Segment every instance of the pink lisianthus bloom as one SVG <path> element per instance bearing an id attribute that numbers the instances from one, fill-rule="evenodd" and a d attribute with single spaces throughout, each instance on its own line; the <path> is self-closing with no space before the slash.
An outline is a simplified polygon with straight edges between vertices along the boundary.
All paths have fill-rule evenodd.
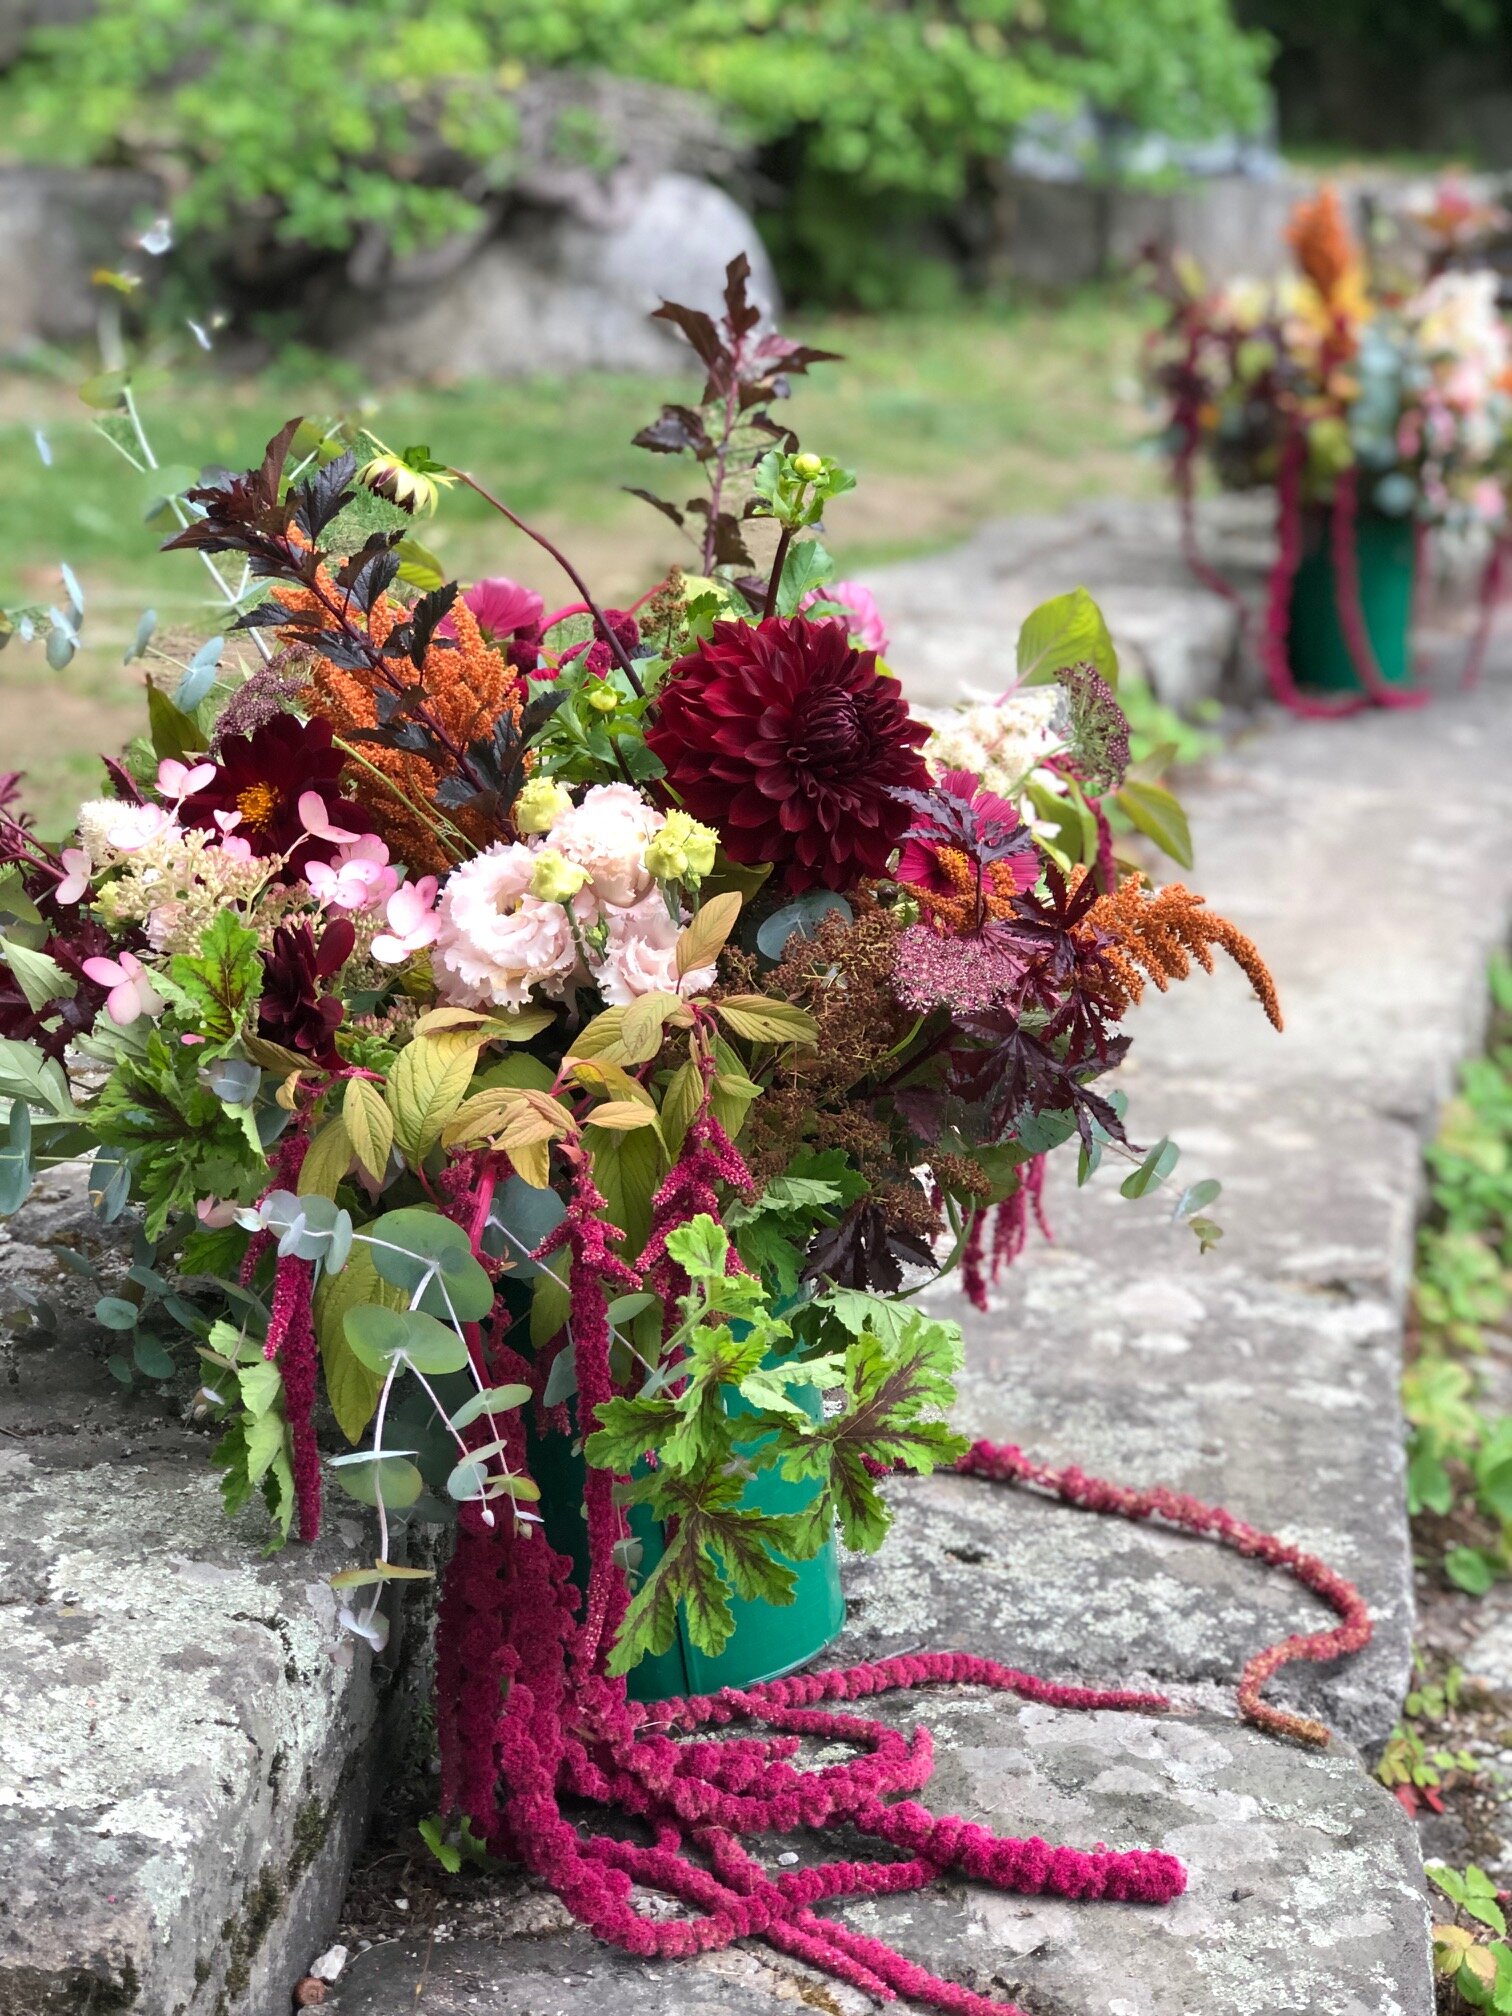
<path id="1" fill-rule="evenodd" d="M 464 592 L 462 599 L 477 623 L 485 641 L 496 644 L 507 640 L 521 631 L 537 632 L 544 612 L 544 600 L 540 595 L 506 577 L 491 577 L 477 582 Z M 455 636 L 455 628 L 449 615 L 437 628 L 440 636 Z"/>
<path id="2" fill-rule="evenodd" d="M 643 862 L 647 845 L 666 822 L 663 814 L 627 783 L 591 786 L 580 803 L 556 819 L 546 837 L 546 844 L 586 871 L 595 897 L 603 903 L 623 907 L 638 904 L 652 887 L 652 879 Z"/>
<path id="3" fill-rule="evenodd" d="M 499 843 L 454 870 L 443 888 L 437 910 L 439 926 L 432 952 L 433 976 L 442 999 L 457 1005 L 523 1007 L 536 987 L 560 989 L 578 965 L 578 946 L 563 905 L 530 894 L 536 854 L 521 842 Z M 574 904 L 575 913 L 591 921 L 594 907 L 586 891 Z"/>
<path id="4" fill-rule="evenodd" d="M 441 926 L 435 908 L 439 885 L 437 876 L 426 876 L 414 883 L 403 885 L 388 897 L 385 914 L 389 930 L 375 937 L 370 948 L 373 958 L 383 964 L 397 964 L 432 945 Z"/>
<path id="5" fill-rule="evenodd" d="M 395 895 L 399 886 L 398 871 L 389 864 L 388 847 L 377 835 L 362 835 L 340 849 L 333 863 L 308 861 L 305 871 L 306 882 L 322 907 L 333 907 L 361 913 L 377 907 Z"/>
<path id="6" fill-rule="evenodd" d="M 149 975 L 135 955 L 123 950 L 117 960 L 101 957 L 93 957 L 82 962 L 82 970 L 92 980 L 110 990 L 105 1005 L 110 1018 L 119 1026 L 129 1025 L 143 1015 L 155 1017 L 163 1012 L 166 1002 L 153 986 Z"/>
<path id="7" fill-rule="evenodd" d="M 716 968 L 713 962 L 678 975 L 676 963 L 676 946 L 681 926 L 671 918 L 660 892 L 654 890 L 634 905 L 620 908 L 606 906 L 601 913 L 610 930 L 603 965 L 595 976 L 605 1002 L 618 1007 L 652 992 L 667 992 L 684 996 L 704 990 L 715 982 Z"/>
<path id="8" fill-rule="evenodd" d="M 914 819 L 914 835 L 903 842 L 895 874 L 897 880 L 944 899 L 961 892 L 941 859 L 943 850 L 958 854 L 968 852 L 946 823 L 949 807 L 945 807 L 939 820 L 922 811 Z M 994 849 L 1023 829 L 1018 810 L 1011 801 L 981 786 L 974 772 L 950 769 L 938 777 L 936 791 L 959 802 L 970 815 L 972 828 L 982 841 Z M 1039 863 L 1033 847 L 1028 845 L 999 859 L 993 865 L 1007 868 L 1019 893 L 1031 888 L 1039 875 Z"/>
<path id="9" fill-rule="evenodd" d="M 849 632 L 863 648 L 884 656 L 888 648 L 889 639 L 885 624 L 872 592 L 860 582 L 845 580 L 812 591 L 800 602 L 800 614 L 819 602 L 838 604 L 849 618 Z"/>
<path id="10" fill-rule="evenodd" d="M 65 874 L 54 893 L 57 901 L 64 905 L 76 905 L 89 888 L 92 865 L 89 855 L 84 850 L 71 848 L 62 850 L 61 859 Z"/>

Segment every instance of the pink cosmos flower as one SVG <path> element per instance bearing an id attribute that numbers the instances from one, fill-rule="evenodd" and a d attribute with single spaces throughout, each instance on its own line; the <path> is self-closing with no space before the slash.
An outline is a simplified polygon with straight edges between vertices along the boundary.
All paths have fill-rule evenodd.
<path id="1" fill-rule="evenodd" d="M 951 840 L 946 824 L 922 813 L 913 821 L 919 836 L 904 840 L 895 874 L 898 881 L 925 889 L 931 894 L 946 898 L 959 893 L 956 883 L 947 874 L 941 859 L 941 850 L 963 851 Z M 944 772 L 938 779 L 936 790 L 960 801 L 972 814 L 976 832 L 993 847 L 1009 838 L 1021 825 L 1019 812 L 1011 801 L 983 787 L 974 773 L 963 769 Z M 1005 857 L 1016 888 L 1021 892 L 1033 886 L 1039 875 L 1038 859 L 1031 845 Z"/>
<path id="2" fill-rule="evenodd" d="M 89 855 L 81 849 L 63 849 L 61 857 L 66 874 L 55 891 L 56 900 L 63 905 L 76 904 L 88 890 L 92 868 Z"/>
<path id="3" fill-rule="evenodd" d="M 841 605 L 849 619 L 849 632 L 864 648 L 885 656 L 889 639 L 884 621 L 872 592 L 861 583 L 846 580 L 812 591 L 800 602 L 800 613 L 820 601 Z"/>
<path id="4" fill-rule="evenodd" d="M 399 887 L 398 871 L 389 865 L 388 846 L 376 835 L 362 835 L 340 849 L 333 862 L 307 862 L 304 876 L 313 895 L 324 906 L 359 912 L 370 910 L 394 896 Z"/>
<path id="5" fill-rule="evenodd" d="M 382 964 L 396 964 L 431 945 L 439 934 L 440 922 L 434 908 L 439 887 L 438 878 L 432 875 L 402 886 L 388 897 L 385 911 L 389 932 L 375 937 L 370 949 L 372 956 Z"/>
<path id="6" fill-rule="evenodd" d="M 538 631 L 544 611 L 544 601 L 540 595 L 506 577 L 491 577 L 477 582 L 464 593 L 462 599 L 475 619 L 487 642 L 501 643 L 521 631 Z M 454 636 L 456 631 L 449 616 L 438 627 L 438 635 Z"/>
<path id="7" fill-rule="evenodd" d="M 130 1025 L 142 1015 L 154 1017 L 162 1013 L 167 1003 L 153 986 L 149 975 L 135 955 L 128 951 L 122 951 L 117 961 L 97 956 L 82 962 L 83 971 L 93 981 L 110 989 L 105 1005 L 110 1018 L 120 1026 Z"/>

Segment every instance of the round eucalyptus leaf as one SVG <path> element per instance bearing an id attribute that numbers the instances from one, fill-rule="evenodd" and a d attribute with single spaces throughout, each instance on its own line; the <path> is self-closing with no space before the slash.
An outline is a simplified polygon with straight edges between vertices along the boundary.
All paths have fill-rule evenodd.
<path id="1" fill-rule="evenodd" d="M 761 924 L 756 937 L 757 948 L 762 956 L 775 962 L 781 959 L 788 939 L 796 932 L 805 938 L 812 938 L 827 915 L 838 912 L 845 922 L 852 921 L 852 909 L 844 897 L 833 891 L 814 889 L 776 911 Z"/>
<path id="2" fill-rule="evenodd" d="M 367 1229 L 374 1264 L 381 1277 L 412 1295 L 423 1287 L 420 1309 L 445 1321 L 452 1314 L 461 1322 L 481 1321 L 493 1308 L 493 1287 L 488 1275 L 474 1257 L 466 1234 L 451 1221 L 434 1212 L 412 1206 L 385 1214 Z"/>
<path id="3" fill-rule="evenodd" d="M 331 1466 L 343 1491 L 360 1503 L 375 1507 L 381 1499 L 387 1509 L 401 1509 L 413 1504 L 420 1496 L 424 1486 L 420 1471 L 406 1456 L 386 1452 L 359 1462 L 350 1457 L 332 1459 Z"/>

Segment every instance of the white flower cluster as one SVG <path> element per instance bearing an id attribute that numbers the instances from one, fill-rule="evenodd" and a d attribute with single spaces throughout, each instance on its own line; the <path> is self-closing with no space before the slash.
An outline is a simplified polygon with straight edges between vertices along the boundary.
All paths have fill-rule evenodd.
<path id="1" fill-rule="evenodd" d="M 142 922 L 153 950 L 164 954 L 199 951 L 201 935 L 225 907 L 249 901 L 268 878 L 268 863 L 238 849 L 224 847 L 221 836 L 197 829 L 184 830 L 157 806 L 129 806 L 105 800 L 84 808 L 79 827 L 83 849 L 96 869 L 118 865 L 123 871 L 100 887 L 93 902 L 110 924 Z"/>
<path id="2" fill-rule="evenodd" d="M 974 701 L 950 713 L 935 716 L 933 731 L 924 753 L 934 771 L 963 770 L 972 772 L 985 788 L 1021 806 L 1031 783 L 1060 795 L 1065 785 L 1058 773 L 1045 767 L 1049 758 L 1066 746 L 1069 724 L 1065 691 L 1058 685 L 1014 688 L 1000 699 Z"/>

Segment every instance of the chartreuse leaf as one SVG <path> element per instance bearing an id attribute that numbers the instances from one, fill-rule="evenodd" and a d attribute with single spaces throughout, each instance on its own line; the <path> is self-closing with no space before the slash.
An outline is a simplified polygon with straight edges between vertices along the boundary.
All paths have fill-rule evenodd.
<path id="1" fill-rule="evenodd" d="M 32 1011 L 38 1013 L 55 1001 L 72 997 L 77 989 L 77 981 L 50 954 L 29 948 L 16 941 L 0 938 L 0 958 L 9 966 L 12 976 Z"/>
<path id="2" fill-rule="evenodd" d="M 395 1142 L 412 1163 L 418 1163 L 440 1138 L 444 1126 L 461 1105 L 472 1077 L 477 1048 L 483 1037 L 477 1029 L 468 1028 L 415 1037 L 398 1055 L 386 1086 L 387 1105 L 392 1116 Z"/>
<path id="3" fill-rule="evenodd" d="M 19 1039 L 0 1037 L 0 1097 L 23 1100 L 29 1105 L 45 1108 L 62 1117 L 74 1118 L 75 1109 L 67 1078 L 61 1066 L 53 1059 L 46 1057 L 36 1045 Z"/>
<path id="4" fill-rule="evenodd" d="M 382 1095 L 370 1080 L 354 1077 L 347 1082 L 341 1114 L 352 1149 L 360 1166 L 375 1183 L 382 1183 L 396 1136 L 393 1116 Z"/>
<path id="5" fill-rule="evenodd" d="M 297 1185 L 298 1195 L 318 1195 L 334 1201 L 339 1185 L 349 1172 L 353 1159 L 353 1145 L 343 1117 L 338 1115 L 327 1122 L 313 1137 L 301 1165 Z"/>
<path id="6" fill-rule="evenodd" d="M 1065 668 L 1081 662 L 1090 663 L 1110 686 L 1117 686 L 1118 658 L 1099 606 L 1083 587 L 1044 602 L 1029 614 L 1021 628 L 1017 648 L 1017 668 L 1021 683 L 1048 684 Z"/>

